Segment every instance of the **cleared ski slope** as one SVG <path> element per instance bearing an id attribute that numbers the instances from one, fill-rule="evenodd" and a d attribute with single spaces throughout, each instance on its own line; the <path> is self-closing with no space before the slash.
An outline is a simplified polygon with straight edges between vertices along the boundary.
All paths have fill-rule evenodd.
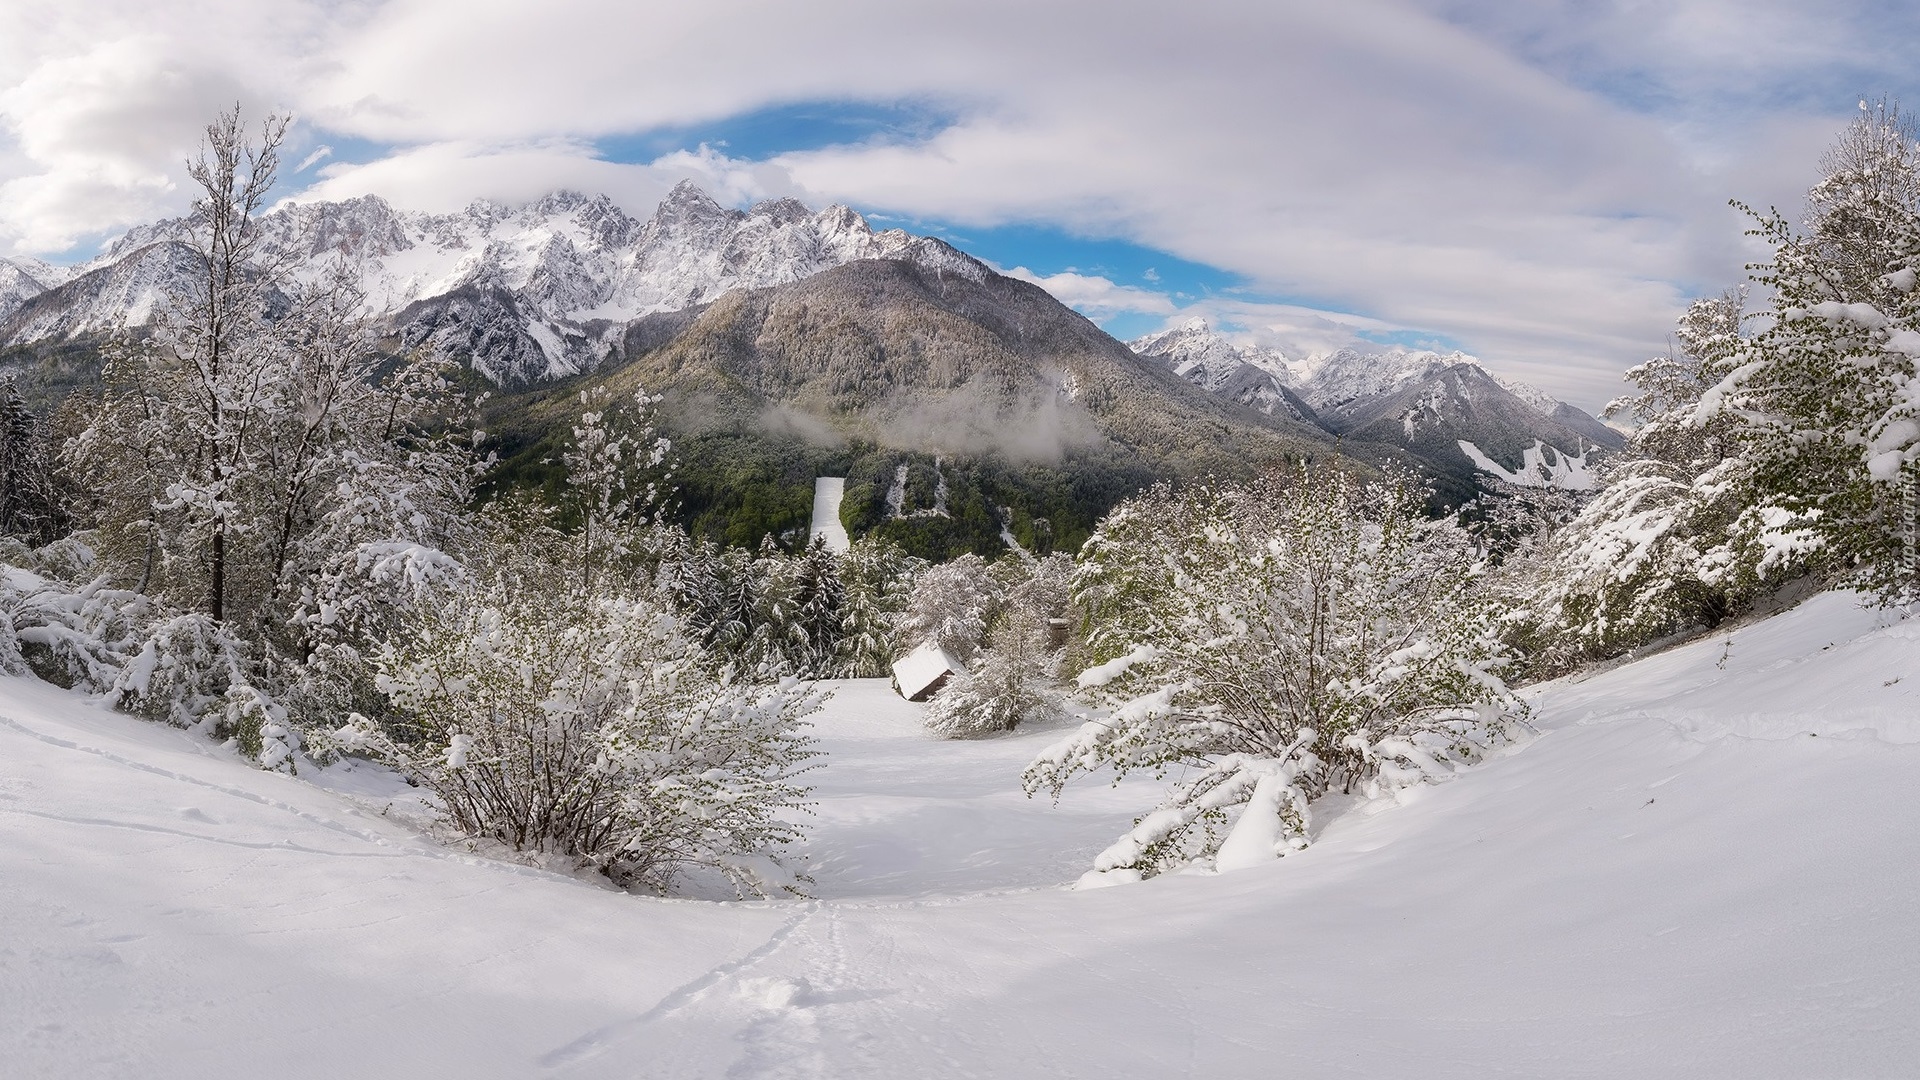
<path id="1" fill-rule="evenodd" d="M 817 900 L 743 904 L 637 899 L 574 878 L 482 859 L 426 839 L 406 822 L 419 801 L 378 770 L 331 770 L 316 783 L 257 772 L 185 734 L 112 714 L 31 680 L 0 678 L 0 1067 L 7 1077 L 1268 1077 L 1889 1077 L 1914 1075 L 1920 1044 L 1920 628 L 1828 594 L 1782 617 L 1535 695 L 1539 738 L 1404 803 L 1326 808 L 1317 845 L 1270 867 L 1078 893 L 1058 888 L 1154 797 L 1151 780 L 1071 792 L 1059 809 L 1018 794 L 1017 769 L 1058 731 L 961 744 L 928 741 L 882 682 L 846 684 L 819 724 L 827 756 L 812 847 Z"/>

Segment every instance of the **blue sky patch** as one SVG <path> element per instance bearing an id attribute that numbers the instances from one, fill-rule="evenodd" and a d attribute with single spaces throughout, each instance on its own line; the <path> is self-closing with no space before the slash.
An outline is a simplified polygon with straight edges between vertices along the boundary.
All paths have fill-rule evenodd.
<path id="1" fill-rule="evenodd" d="M 697 124 L 663 128 L 595 140 L 593 144 L 602 157 L 613 162 L 643 164 L 675 151 L 692 151 L 705 144 L 737 159 L 762 160 L 779 154 L 870 142 L 914 142 L 928 139 L 957 120 L 958 113 L 926 102 L 867 103 L 855 102 L 812 102 L 775 106 Z"/>

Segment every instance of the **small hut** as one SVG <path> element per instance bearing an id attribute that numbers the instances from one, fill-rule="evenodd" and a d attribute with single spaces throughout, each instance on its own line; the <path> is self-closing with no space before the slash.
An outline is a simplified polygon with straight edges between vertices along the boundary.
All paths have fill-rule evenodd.
<path id="1" fill-rule="evenodd" d="M 893 664 L 892 669 L 895 688 L 906 700 L 918 702 L 926 700 L 941 689 L 953 675 L 964 671 L 964 667 L 936 643 L 929 642 L 918 647 Z"/>

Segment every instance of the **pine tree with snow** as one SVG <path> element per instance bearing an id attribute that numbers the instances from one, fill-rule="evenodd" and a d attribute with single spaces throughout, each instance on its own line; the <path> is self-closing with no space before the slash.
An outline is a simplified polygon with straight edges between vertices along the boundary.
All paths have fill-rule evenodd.
<path id="1" fill-rule="evenodd" d="M 1890 596 L 1913 593 L 1912 498 L 1920 456 L 1920 202 L 1920 151 L 1911 122 L 1892 103 L 1862 104 L 1861 113 L 1823 161 L 1824 177 L 1808 194 L 1809 209 L 1798 230 L 1777 212 L 1758 217 L 1757 232 L 1774 250 L 1756 279 L 1771 290 L 1770 325 L 1743 344 L 1733 369 L 1704 395 L 1696 416 L 1698 423 L 1733 417 L 1762 500 L 1789 527 L 1823 546 L 1827 563 L 1855 582 Z"/>
<path id="2" fill-rule="evenodd" d="M 843 668 L 844 626 L 847 591 L 841 577 L 837 556 L 827 547 L 823 538 L 817 538 L 792 561 L 786 575 L 790 610 L 785 626 L 785 654 L 791 658 L 793 672 L 808 678 L 836 677 Z"/>
<path id="3" fill-rule="evenodd" d="M 841 645 L 840 676 L 856 678 L 885 677 L 896 656 L 892 648 L 898 623 L 927 564 L 892 543 L 872 536 L 856 540 L 839 562 L 846 596 L 841 611 Z"/>
<path id="4" fill-rule="evenodd" d="M 0 537 L 15 537 L 34 547 L 52 542 L 67 534 L 70 522 L 69 504 L 73 494 L 59 476 L 46 425 L 30 411 L 11 377 L 0 377 Z"/>

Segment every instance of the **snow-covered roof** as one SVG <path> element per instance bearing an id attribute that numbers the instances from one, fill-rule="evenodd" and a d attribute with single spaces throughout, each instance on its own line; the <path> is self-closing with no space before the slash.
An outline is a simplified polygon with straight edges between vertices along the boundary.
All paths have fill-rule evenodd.
<path id="1" fill-rule="evenodd" d="M 931 642 L 921 645 L 893 664 L 892 671 L 896 685 L 901 695 L 911 701 L 921 701 L 935 693 L 952 674 L 963 671 L 964 667 L 936 644 Z"/>

